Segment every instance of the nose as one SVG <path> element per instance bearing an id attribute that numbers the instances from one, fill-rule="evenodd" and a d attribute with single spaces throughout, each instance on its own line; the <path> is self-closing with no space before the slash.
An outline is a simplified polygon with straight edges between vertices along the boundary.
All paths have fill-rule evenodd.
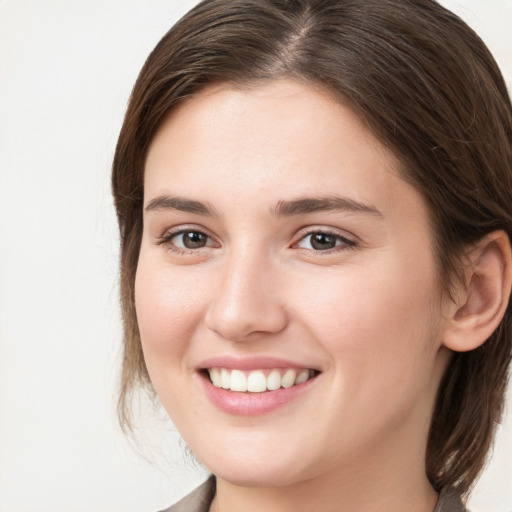
<path id="1" fill-rule="evenodd" d="M 278 333 L 285 329 L 288 319 L 281 289 L 279 284 L 278 269 L 264 260 L 253 255 L 233 254 L 224 264 L 217 283 L 217 288 L 212 293 L 212 299 L 207 310 L 205 320 L 206 326 L 227 340 L 241 342 L 250 341 L 259 336 L 274 334 Z"/>

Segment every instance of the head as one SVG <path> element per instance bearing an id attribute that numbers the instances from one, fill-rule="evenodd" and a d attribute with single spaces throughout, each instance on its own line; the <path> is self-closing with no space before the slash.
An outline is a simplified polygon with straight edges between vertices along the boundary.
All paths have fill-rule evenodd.
<path id="1" fill-rule="evenodd" d="M 465 313 L 466 290 L 477 286 L 479 278 L 470 272 L 479 262 L 473 256 L 492 236 L 506 258 L 508 253 L 503 240 L 512 238 L 512 107 L 500 72 L 482 41 L 463 22 L 433 1 L 351 0 L 336 2 L 329 0 L 287 0 L 245 1 L 212 0 L 200 3 L 166 34 L 146 61 L 134 88 L 116 150 L 113 173 L 113 187 L 121 234 L 121 292 L 125 334 L 120 407 L 122 422 L 128 422 L 129 394 L 140 385 L 153 392 L 143 354 L 135 304 L 135 282 L 143 232 L 144 182 L 148 151 L 170 114 L 212 88 L 224 86 L 239 91 L 259 90 L 285 79 L 320 92 L 349 110 L 393 158 L 401 179 L 419 194 L 428 213 L 431 248 L 440 289 L 454 305 L 454 326 L 444 343 L 451 352 L 437 390 L 430 423 L 426 453 L 426 472 L 435 489 L 450 483 L 466 493 L 481 470 L 501 414 L 512 347 L 512 308 L 507 304 L 511 281 L 505 281 L 505 303 L 485 328 L 470 336 Z"/>

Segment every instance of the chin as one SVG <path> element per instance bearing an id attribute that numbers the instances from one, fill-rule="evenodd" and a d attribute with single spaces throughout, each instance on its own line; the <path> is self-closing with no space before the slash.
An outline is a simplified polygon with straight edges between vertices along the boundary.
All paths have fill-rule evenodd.
<path id="1" fill-rule="evenodd" d="M 243 448 L 237 447 L 235 443 L 229 447 L 224 446 L 220 443 L 211 442 L 207 448 L 197 447 L 196 454 L 203 465 L 216 476 L 234 485 L 248 487 L 285 487 L 313 477 L 315 464 L 308 461 L 307 454 L 296 448 L 287 453 L 282 449 L 283 445 L 287 449 L 292 447 L 283 442 L 262 444 L 255 442 L 251 443 Z M 215 444 L 219 449 L 210 450 Z M 281 445 L 281 449 L 276 449 L 277 445 Z M 302 446 L 294 443 L 295 447 Z"/>
<path id="2" fill-rule="evenodd" d="M 236 460 L 229 460 L 224 464 L 217 462 L 212 464 L 208 468 L 215 476 L 224 480 L 233 485 L 245 487 L 273 488 L 286 487 L 307 479 L 300 471 L 295 470 L 291 471 L 292 466 L 289 462 L 285 465 L 265 464 L 261 464 L 257 466 Z"/>

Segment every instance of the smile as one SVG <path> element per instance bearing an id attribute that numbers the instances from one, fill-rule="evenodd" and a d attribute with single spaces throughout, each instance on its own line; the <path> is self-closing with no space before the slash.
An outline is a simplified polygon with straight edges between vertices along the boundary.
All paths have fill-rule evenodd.
<path id="1" fill-rule="evenodd" d="M 307 367 L 302 362 L 265 355 L 254 355 L 242 358 L 223 355 L 218 355 L 199 362 L 196 368 L 196 374 L 199 378 L 199 383 L 209 401 L 218 409 L 231 415 L 242 416 L 253 416 L 269 413 L 287 406 L 292 403 L 300 396 L 309 395 L 316 388 L 322 369 L 318 367 Z"/>
<path id="2" fill-rule="evenodd" d="M 279 368 L 248 371 L 243 371 L 238 369 L 220 368 L 216 367 L 206 369 L 211 382 L 215 387 L 235 392 L 262 393 L 268 391 L 275 391 L 282 388 L 287 389 L 304 383 L 315 376 L 315 371 L 308 369 L 295 369 L 291 368 L 281 369 Z"/>

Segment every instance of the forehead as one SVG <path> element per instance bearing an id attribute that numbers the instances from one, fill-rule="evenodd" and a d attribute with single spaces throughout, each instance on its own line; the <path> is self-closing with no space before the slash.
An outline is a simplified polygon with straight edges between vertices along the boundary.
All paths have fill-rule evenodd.
<path id="1" fill-rule="evenodd" d="M 297 161 L 296 172 L 301 172 L 305 166 L 299 163 L 309 161 L 313 155 L 318 162 L 335 156 L 348 164 L 358 158 L 360 164 L 365 164 L 365 156 L 376 157 L 388 171 L 397 172 L 400 163 L 372 134 L 352 111 L 323 90 L 289 80 L 279 80 L 257 87 L 239 89 L 226 84 L 209 87 L 177 106 L 167 117 L 152 140 L 146 160 L 146 170 L 151 170 L 172 155 L 177 166 L 199 160 L 207 160 L 209 169 L 215 167 L 215 157 L 223 156 L 224 165 L 245 155 L 254 162 L 258 161 L 263 149 L 266 156 L 273 155 L 277 163 L 285 159 Z M 355 142 L 366 149 L 362 154 L 348 150 Z M 193 152 L 182 151 L 183 147 L 194 148 Z M 257 171 L 260 176 L 264 173 L 264 166 Z M 319 174 L 319 167 L 311 170 Z"/>
<path id="2" fill-rule="evenodd" d="M 261 202 L 261 198 L 277 201 L 307 194 L 328 195 L 332 192 L 367 202 L 378 203 L 383 210 L 397 206 L 397 199 L 407 193 L 414 193 L 407 199 L 422 202 L 421 197 L 400 178 L 400 162 L 370 131 L 352 110 L 320 89 L 288 80 L 281 80 L 257 87 L 240 89 L 227 85 L 218 85 L 207 88 L 172 111 L 159 129 L 150 146 L 145 168 L 145 200 L 163 193 L 189 195 L 192 188 L 195 194 L 221 199 L 237 198 L 248 206 L 253 198 Z"/>

